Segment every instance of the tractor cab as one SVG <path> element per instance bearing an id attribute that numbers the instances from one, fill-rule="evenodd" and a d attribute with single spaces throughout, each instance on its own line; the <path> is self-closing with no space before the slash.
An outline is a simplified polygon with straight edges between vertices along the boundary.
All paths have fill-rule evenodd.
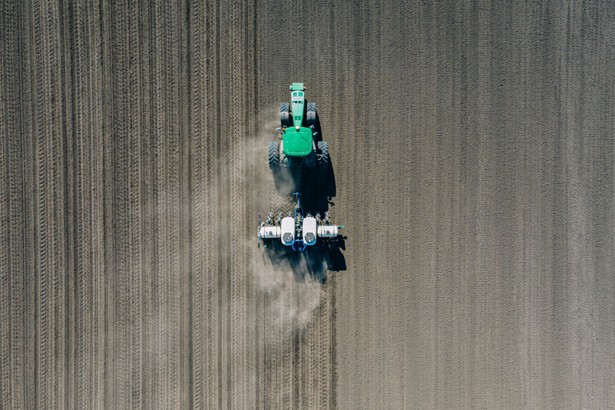
<path id="1" fill-rule="evenodd" d="M 305 89 L 303 83 L 292 83 L 290 87 L 291 95 L 291 111 L 293 126 L 297 131 L 302 127 L 303 120 L 305 109 L 305 95 L 304 91 Z"/>

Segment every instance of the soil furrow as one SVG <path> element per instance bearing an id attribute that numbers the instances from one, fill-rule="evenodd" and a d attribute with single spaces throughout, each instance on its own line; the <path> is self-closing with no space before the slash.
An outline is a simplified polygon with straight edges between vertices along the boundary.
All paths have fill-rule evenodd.
<path id="1" fill-rule="evenodd" d="M 24 269 L 24 243 L 23 174 L 22 165 L 24 156 L 21 141 L 22 122 L 20 116 L 19 96 L 21 83 L 20 68 L 19 37 L 20 21 L 18 4 L 2 4 L 2 38 L 5 39 L 0 49 L 0 58 L 4 63 L 0 72 L 2 76 L 0 88 L 0 151 L 0 172 L 2 176 L 0 181 L 0 258 L 1 308 L 0 328 L 2 329 L 0 339 L 0 400 L 9 407 L 25 407 L 24 389 L 25 385 L 24 329 L 25 293 L 23 276 L 17 274 Z"/>
<path id="2" fill-rule="evenodd" d="M 245 72 L 246 64 L 244 60 L 245 38 L 243 29 L 245 22 L 243 6 L 242 2 L 231 1 L 228 6 L 229 20 L 228 32 L 229 38 L 228 48 L 229 78 L 229 125 L 227 138 L 229 139 L 229 160 L 231 165 L 229 209 L 222 211 L 227 212 L 232 216 L 230 227 L 233 232 L 245 230 L 240 224 L 246 216 L 243 198 L 245 176 L 243 170 L 245 165 L 243 152 L 248 134 L 246 127 L 246 110 L 249 106 L 245 84 L 242 80 Z M 231 408 L 245 408 L 247 404 L 245 398 L 246 375 L 250 371 L 246 359 L 246 334 L 245 317 L 248 313 L 246 296 L 245 292 L 246 276 L 243 246 L 233 246 L 235 241 L 229 235 L 228 239 L 231 243 L 229 272 L 230 276 L 231 332 L 231 346 L 229 395 Z M 240 216 L 238 221 L 235 216 Z"/>
<path id="3" fill-rule="evenodd" d="M 611 408 L 615 402 L 614 252 L 615 213 L 614 120 L 615 6 L 608 2 L 444 2 L 326 1 L 307 3 L 261 1 L 93 2 L 29 1 L 0 4 L 0 377 L 0 408 L 37 408 Z M 337 194 L 329 208 L 333 221 L 347 226 L 341 251 L 335 254 L 344 269 L 328 273 L 325 285 L 301 275 L 319 270 L 315 258 L 273 257 L 270 249 L 255 249 L 256 216 L 292 210 L 294 202 L 277 194 L 265 153 L 279 123 L 277 105 L 288 100 L 288 84 L 303 81 L 308 101 L 317 103 L 323 138 L 329 144 Z"/>

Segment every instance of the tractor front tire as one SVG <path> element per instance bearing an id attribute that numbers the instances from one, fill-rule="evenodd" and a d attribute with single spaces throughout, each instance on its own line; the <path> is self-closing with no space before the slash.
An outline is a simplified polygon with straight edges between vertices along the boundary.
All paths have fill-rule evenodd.
<path id="1" fill-rule="evenodd" d="M 291 127 L 291 118 L 290 114 L 289 105 L 286 103 L 280 103 L 279 108 L 279 113 L 281 126 L 286 128 Z"/>

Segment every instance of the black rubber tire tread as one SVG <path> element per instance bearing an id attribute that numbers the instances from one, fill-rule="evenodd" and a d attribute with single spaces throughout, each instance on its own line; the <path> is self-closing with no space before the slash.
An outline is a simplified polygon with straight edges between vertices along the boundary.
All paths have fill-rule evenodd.
<path id="1" fill-rule="evenodd" d="M 279 146 L 279 142 L 277 141 L 272 141 L 269 143 L 268 150 L 268 161 L 270 169 L 276 171 L 278 170 L 280 165 Z"/>
<path id="2" fill-rule="evenodd" d="M 328 169 L 329 165 L 330 165 L 329 154 L 328 146 L 327 142 L 323 141 L 318 141 L 317 145 L 319 153 L 318 158 L 318 165 L 324 170 Z"/>
<path id="3" fill-rule="evenodd" d="M 313 125 L 315 127 L 314 131 L 320 131 L 316 129 L 317 125 L 317 112 L 316 103 L 312 102 L 308 102 L 306 106 L 306 116 L 305 114 L 306 126 L 308 126 L 309 127 Z"/>
<path id="4" fill-rule="evenodd" d="M 280 122 L 282 127 L 290 127 L 291 125 L 291 118 L 290 114 L 289 105 L 288 103 L 280 103 L 279 106 L 279 110 Z"/>

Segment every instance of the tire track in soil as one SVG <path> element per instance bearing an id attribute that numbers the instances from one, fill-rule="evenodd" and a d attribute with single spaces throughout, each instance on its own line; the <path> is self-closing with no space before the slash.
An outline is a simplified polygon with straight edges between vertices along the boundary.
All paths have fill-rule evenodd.
<path id="1" fill-rule="evenodd" d="M 219 217 L 218 213 L 212 210 L 218 205 L 221 194 L 221 190 L 218 184 L 220 172 L 218 168 L 217 155 L 220 151 L 221 109 L 219 102 L 221 98 L 220 72 L 220 27 L 219 16 L 220 10 L 214 2 L 207 2 L 205 12 L 206 39 L 205 44 L 205 60 L 206 88 L 210 97 L 206 99 L 206 111 L 207 115 L 204 129 L 206 133 L 206 144 L 203 148 L 207 154 L 204 166 L 207 172 L 206 189 L 209 194 L 207 200 L 206 226 L 207 234 L 206 238 L 208 246 L 206 257 L 207 288 L 206 293 L 209 331 L 207 341 L 208 353 L 205 359 L 208 363 L 207 372 L 207 386 L 211 390 L 202 392 L 208 399 L 207 408 L 218 408 L 222 400 L 221 389 L 219 383 L 221 376 L 221 360 L 219 353 L 222 346 L 220 337 L 222 325 L 219 321 L 221 296 L 218 291 L 222 278 L 216 262 L 217 252 L 221 248 L 218 239 L 221 234 L 221 228 L 219 224 L 215 223 Z"/>
<path id="2" fill-rule="evenodd" d="M 180 232 L 181 222 L 179 218 L 182 214 L 179 208 L 181 203 L 179 182 L 180 168 L 180 122 L 181 117 L 179 91 L 180 70 L 179 18 L 179 9 L 177 5 L 165 2 L 166 8 L 163 13 L 167 20 L 166 24 L 168 31 L 165 36 L 168 40 L 164 49 L 165 63 L 166 105 L 166 111 L 170 112 L 170 117 L 167 123 L 166 137 L 168 142 L 165 169 L 165 185 L 169 191 L 165 193 L 167 205 L 165 206 L 167 214 L 165 219 L 168 224 L 168 232 L 165 245 L 170 262 L 168 272 L 170 279 L 168 290 L 169 309 L 168 313 L 170 328 L 167 332 L 168 360 L 164 367 L 169 370 L 166 376 L 169 382 L 170 398 L 167 405 L 171 408 L 178 408 L 180 401 L 180 373 L 179 369 L 180 359 L 180 276 L 181 272 L 180 255 Z"/>
<path id="3" fill-rule="evenodd" d="M 68 51 L 64 55 L 66 84 L 73 84 L 67 90 L 67 113 L 74 110 L 74 122 L 67 121 L 66 134 L 74 137 L 67 140 L 67 168 L 75 171 L 68 174 L 68 214 L 72 216 L 68 234 L 72 239 L 72 245 L 69 249 L 69 288 L 69 295 L 74 298 L 75 304 L 69 309 L 70 315 L 69 320 L 71 324 L 68 335 L 70 356 L 72 356 L 74 365 L 70 369 L 68 385 L 76 386 L 74 393 L 68 396 L 68 407 L 92 407 L 92 400 L 90 388 L 92 384 L 91 373 L 91 347 L 93 343 L 92 326 L 92 315 L 93 303 L 91 281 L 93 247 L 95 243 L 89 230 L 93 227 L 93 222 L 89 217 L 88 209 L 92 207 L 88 190 L 94 183 L 89 169 L 91 149 L 88 143 L 82 136 L 90 134 L 90 122 L 87 91 L 92 93 L 88 59 L 85 28 L 87 24 L 81 5 L 74 5 L 71 16 L 66 15 L 64 25 L 71 30 L 65 30 L 64 37 L 65 50 L 71 50 L 71 45 L 76 52 L 73 59 Z"/>
<path id="4" fill-rule="evenodd" d="M 114 258 L 113 262 L 111 294 L 114 300 L 114 310 L 112 318 L 112 328 L 115 329 L 111 350 L 113 356 L 112 373 L 118 375 L 113 381 L 112 398 L 115 408 L 128 408 L 132 406 L 130 387 L 131 383 L 131 360 L 132 340 L 130 283 L 132 279 L 130 268 L 131 247 L 130 240 L 131 223 L 130 216 L 130 186 L 133 179 L 139 177 L 132 172 L 130 161 L 130 148 L 131 136 L 129 128 L 130 96 L 127 91 L 129 80 L 129 34 L 130 24 L 127 14 L 127 4 L 123 2 L 116 2 L 111 19 L 113 38 L 114 62 L 113 69 L 113 96 L 114 100 L 113 123 L 113 182 L 112 187 L 113 205 L 112 217 L 114 234 L 113 247 Z"/>
<path id="5" fill-rule="evenodd" d="M 132 22 L 130 42 L 133 46 L 132 65 L 139 68 L 134 85 L 138 103 L 133 109 L 139 108 L 134 119 L 140 147 L 140 217 L 141 265 L 135 274 L 141 281 L 141 314 L 135 317 L 140 326 L 140 332 L 132 337 L 135 343 L 141 338 L 140 344 L 134 344 L 135 354 L 139 354 L 139 363 L 133 370 L 132 389 L 140 388 L 138 405 L 144 408 L 151 406 L 159 386 L 156 376 L 158 362 L 155 358 L 157 337 L 158 302 L 156 298 L 158 286 L 158 257 L 156 245 L 156 235 L 159 224 L 159 216 L 157 204 L 157 190 L 156 157 L 156 124 L 154 119 L 156 103 L 155 92 L 157 83 L 154 73 L 154 63 L 156 54 L 154 30 L 155 24 L 153 7 L 142 7 L 130 3 L 131 10 L 135 17 Z"/>
<path id="6" fill-rule="evenodd" d="M 156 163 L 156 178 L 158 194 L 156 210 L 160 218 L 157 244 L 159 260 L 158 281 L 158 291 L 160 310 L 157 320 L 158 324 L 158 338 L 155 348 L 155 364 L 157 371 L 161 402 L 167 407 L 174 408 L 178 406 L 180 398 L 179 377 L 179 364 L 180 358 L 179 333 L 180 329 L 179 308 L 180 245 L 179 240 L 180 217 L 179 202 L 179 172 L 180 156 L 179 133 L 179 107 L 178 76 L 179 72 L 178 9 L 172 4 L 161 2 L 155 8 L 156 45 L 155 49 L 156 69 L 156 82 L 160 84 L 155 91 L 154 98 L 158 103 L 157 107 L 156 148 L 158 153 Z"/>
<path id="7" fill-rule="evenodd" d="M 65 304 L 61 297 L 65 293 L 63 277 L 59 277 L 64 270 L 64 226 L 64 197 L 62 180 L 64 165 L 62 129 L 61 131 L 63 102 L 61 90 L 60 61 L 61 42 L 60 31 L 60 11 L 56 3 L 34 8 L 34 20 L 41 29 L 35 33 L 35 52 L 37 64 L 40 68 L 37 72 L 37 122 L 37 131 L 39 135 L 37 147 L 38 197 L 38 244 L 40 277 L 38 282 L 39 312 L 37 343 L 38 354 L 37 361 L 39 368 L 38 390 L 40 401 L 45 406 L 64 406 L 66 382 L 65 362 Z"/>
<path id="8" fill-rule="evenodd" d="M 228 50 L 229 64 L 229 115 L 230 123 L 227 129 L 230 143 L 229 156 L 231 168 L 230 179 L 230 207 L 226 210 L 230 215 L 230 221 L 231 232 L 243 231 L 242 227 L 237 225 L 237 214 L 240 221 L 245 220 L 245 208 L 242 196 L 244 189 L 243 181 L 245 177 L 242 172 L 245 166 L 243 153 L 247 135 L 245 112 L 247 108 L 246 101 L 249 97 L 245 85 L 242 81 L 246 66 L 244 59 L 245 38 L 243 4 L 236 1 L 230 1 L 228 6 L 229 20 L 228 34 L 229 38 Z M 245 319 L 248 302 L 245 291 L 246 277 L 244 254 L 243 246 L 238 246 L 235 239 L 230 234 L 226 239 L 231 247 L 229 272 L 230 276 L 231 343 L 230 371 L 229 375 L 230 379 L 229 403 L 231 408 L 245 408 L 247 404 L 245 395 L 246 381 L 245 377 L 249 369 L 246 360 L 246 332 Z"/>
<path id="9" fill-rule="evenodd" d="M 21 163 L 17 164 L 23 171 L 23 215 L 13 218 L 17 222 L 21 218 L 23 222 L 23 242 L 24 258 L 22 266 L 22 271 L 25 291 L 22 302 L 24 314 L 24 324 L 25 328 L 24 339 L 18 342 L 24 347 L 23 398 L 24 407 L 29 408 L 35 407 L 37 395 L 37 374 L 27 371 L 34 368 L 37 358 L 37 316 L 38 310 L 36 305 L 37 297 L 37 285 L 35 275 L 37 263 L 37 255 L 35 234 L 37 218 L 35 212 L 36 207 L 35 196 L 33 191 L 36 184 L 36 155 L 35 140 L 36 96 L 34 92 L 36 78 L 33 67 L 35 59 L 35 50 L 32 26 L 32 13 L 27 3 L 22 3 L 19 10 L 20 14 L 19 19 L 22 30 L 20 34 L 22 41 L 19 56 L 21 63 L 19 67 L 22 83 L 19 91 L 21 104 L 20 109 L 22 124 L 20 139 L 23 152 L 23 164 L 32 164 L 29 168 L 23 167 Z M 12 174 L 13 178 L 18 178 L 19 173 Z M 18 243 L 13 237 L 12 244 Z M 30 192 L 31 196 L 26 196 L 25 192 Z"/>
<path id="10" fill-rule="evenodd" d="M 104 308 L 101 313 L 103 316 L 101 333 L 102 337 L 102 361 L 97 362 L 104 379 L 99 394 L 102 398 L 103 405 L 116 406 L 116 387 L 115 354 L 117 354 L 114 331 L 115 327 L 114 320 L 116 313 L 114 284 L 115 276 L 115 242 L 114 215 L 116 211 L 114 188 L 116 168 L 116 164 L 114 152 L 116 135 L 116 123 L 115 119 L 117 98 L 115 94 L 117 65 L 116 52 L 117 48 L 114 34 L 113 5 L 102 2 L 100 8 L 102 25 L 101 32 L 102 90 L 102 125 L 103 159 L 102 198 L 97 207 L 102 208 L 103 228 L 103 266 L 101 282 L 102 288 L 101 297 Z"/>
<path id="11" fill-rule="evenodd" d="M 235 126 L 229 118 L 231 110 L 231 92 L 229 84 L 231 70 L 228 53 L 232 46 L 229 42 L 231 38 L 229 31 L 229 3 L 220 5 L 218 16 L 218 35 L 217 42 L 219 51 L 218 58 L 220 83 L 219 88 L 219 98 L 217 102 L 220 106 L 219 127 L 217 137 L 218 151 L 215 163 L 217 168 L 217 178 L 214 183 L 219 184 L 219 192 L 218 201 L 215 208 L 215 217 L 219 222 L 220 230 L 214 240 L 218 242 L 218 247 L 217 251 L 218 259 L 214 259 L 214 265 L 218 267 L 217 274 L 219 278 L 218 287 L 212 291 L 218 293 L 219 314 L 217 319 L 219 323 L 218 346 L 218 380 L 219 400 L 216 406 L 230 408 L 232 401 L 230 394 L 233 387 L 230 372 L 230 362 L 233 354 L 231 313 L 231 282 L 232 278 L 231 265 L 231 244 L 228 232 L 224 228 L 232 225 L 232 216 L 229 210 L 230 204 L 231 170 L 230 166 L 232 145 L 229 136 L 229 131 Z"/>
<path id="12" fill-rule="evenodd" d="M 142 408 L 147 407 L 143 394 L 145 389 L 144 382 L 147 376 L 143 375 L 144 363 L 144 357 L 142 350 L 145 343 L 142 315 L 144 308 L 144 293 L 145 261 L 143 253 L 144 245 L 142 240 L 144 228 L 143 214 L 144 192 L 143 186 L 144 168 L 145 164 L 143 152 L 143 142 L 144 136 L 142 127 L 143 113 L 142 101 L 146 99 L 142 94 L 141 81 L 142 67 L 140 63 L 140 56 L 144 47 L 141 40 L 140 26 L 138 22 L 142 19 L 141 8 L 135 3 L 126 3 L 127 24 L 125 28 L 127 35 L 126 39 L 127 53 L 126 58 L 127 72 L 121 74 L 127 77 L 126 91 L 127 95 L 127 123 L 128 141 L 127 166 L 129 175 L 126 213 L 128 217 L 128 231 L 127 235 L 128 243 L 127 271 L 129 275 L 130 299 L 130 304 L 128 308 L 129 319 L 128 328 L 130 340 L 128 344 L 130 348 L 130 373 L 127 382 L 126 390 L 130 395 L 130 407 L 135 408 Z"/>
<path id="13" fill-rule="evenodd" d="M 154 39 L 152 50 L 152 62 L 153 68 L 152 79 L 155 84 L 152 91 L 153 106 L 155 115 L 153 119 L 153 148 L 155 152 L 153 177 L 154 203 L 153 209 L 155 217 L 155 268 L 153 289 L 154 289 L 154 313 L 153 318 L 155 335 L 152 347 L 152 366 L 155 377 L 154 390 L 157 403 L 168 404 L 168 388 L 165 361 L 166 357 L 163 352 L 167 335 L 168 316 L 166 310 L 168 304 L 166 291 L 168 287 L 167 274 L 168 268 L 164 245 L 164 241 L 167 234 L 166 216 L 164 207 L 166 196 L 164 180 L 165 176 L 164 162 L 166 158 L 165 142 L 166 132 L 165 126 L 167 118 L 164 110 L 165 106 L 164 83 L 164 53 L 163 49 L 165 37 L 163 11 L 161 2 L 157 2 L 151 10 L 152 28 Z"/>
<path id="14" fill-rule="evenodd" d="M 23 128 L 20 113 L 19 98 L 22 81 L 21 76 L 19 40 L 20 18 L 18 4 L 1 4 L 0 14 L 2 18 L 0 31 L 4 40 L 0 50 L 0 59 L 4 62 L 1 73 L 2 79 L 0 87 L 0 162 L 0 225 L 0 297 L 2 302 L 0 308 L 0 402 L 5 403 L 7 407 L 21 408 L 25 406 L 24 387 L 26 381 L 24 337 L 25 306 L 23 302 L 25 294 L 24 278 L 17 274 L 24 268 L 24 233 L 23 184 L 24 176 L 21 166 L 24 156 L 21 134 Z"/>
<path id="15" fill-rule="evenodd" d="M 49 38 L 50 62 L 53 94 L 52 101 L 55 106 L 50 120 L 52 124 L 52 138 L 50 149 L 51 186 L 50 187 L 53 212 L 50 215 L 50 222 L 52 242 L 52 265 L 53 271 L 51 284 L 53 295 L 51 309 L 53 317 L 53 332 L 49 332 L 50 342 L 53 346 L 54 361 L 53 378 L 54 382 L 53 391 L 53 401 L 57 407 L 66 406 L 68 395 L 68 376 L 67 371 L 68 365 L 68 343 L 66 335 L 68 330 L 67 293 L 67 278 L 65 273 L 69 265 L 67 258 L 66 242 L 68 233 L 66 219 L 67 202 L 65 180 L 65 172 L 68 161 L 66 157 L 65 114 L 70 107 L 67 102 L 64 94 L 65 84 L 62 77 L 64 66 L 62 59 L 64 45 L 62 39 L 62 19 L 64 10 L 60 5 L 52 4 L 47 11 L 49 18 L 51 34 Z"/>
<path id="16" fill-rule="evenodd" d="M 243 169 L 253 169 L 254 159 L 253 154 L 256 149 L 256 142 L 259 136 L 257 99 L 258 91 L 256 58 L 258 45 L 256 32 L 257 22 L 256 14 L 257 10 L 256 1 L 244 3 L 245 34 L 243 50 L 245 61 L 245 75 L 243 83 L 246 90 L 245 109 L 245 143 L 249 152 L 243 154 Z M 245 292 L 247 303 L 245 309 L 246 316 L 245 323 L 246 356 L 245 399 L 245 405 L 255 407 L 258 403 L 257 390 L 260 382 L 259 377 L 259 366 L 258 362 L 259 356 L 262 352 L 258 335 L 257 325 L 258 321 L 259 298 L 254 296 L 257 291 L 254 277 L 250 271 L 250 248 L 242 248 L 243 256 L 243 270 L 245 274 Z M 244 171 L 242 180 L 243 184 L 244 218 L 243 228 L 248 234 L 254 226 L 251 221 L 254 214 L 254 195 L 251 191 L 249 175 Z"/>
<path id="17" fill-rule="evenodd" d="M 211 168 L 209 179 L 209 187 L 216 200 L 210 202 L 212 210 L 214 205 L 219 206 L 223 190 L 219 184 L 221 172 L 218 166 L 218 156 L 221 151 L 222 143 L 220 139 L 222 127 L 222 75 L 220 61 L 222 51 L 220 40 L 221 34 L 220 7 L 211 1 L 211 12 L 206 14 L 206 25 L 213 28 L 211 34 L 208 38 L 207 49 L 211 54 L 207 73 L 214 73 L 208 79 L 208 88 L 213 91 L 212 97 L 208 102 L 208 113 L 215 113 L 208 125 L 207 130 L 213 131 L 208 134 L 208 163 Z M 217 239 L 221 237 L 222 228 L 219 223 L 213 223 L 219 220 L 220 215 L 216 212 L 210 212 L 208 223 L 214 227 L 212 234 L 208 239 L 212 245 L 211 251 L 208 255 L 208 265 L 211 287 L 208 288 L 208 299 L 212 313 L 209 322 L 215 331 L 211 337 L 211 348 L 209 361 L 213 364 L 210 370 L 212 381 L 210 385 L 215 388 L 211 397 L 210 408 L 215 408 L 221 405 L 223 396 L 220 383 L 222 376 L 222 360 L 219 353 L 223 347 L 221 336 L 223 325 L 219 320 L 221 316 L 221 300 L 222 296 L 219 291 L 224 276 L 220 276 L 221 270 L 217 263 L 221 246 Z M 215 151 L 209 148 L 216 147 Z"/>
<path id="18" fill-rule="evenodd" d="M 9 158 L 9 122 L 15 121 L 6 114 L 0 111 L 0 140 L 2 144 L 0 150 L 0 164 L 2 197 L 0 197 L 0 310 L 0 322 L 1 326 L 0 343 L 0 400 L 8 405 L 12 402 L 11 370 L 12 359 L 10 338 L 12 321 L 11 315 L 13 312 L 11 308 L 12 299 L 10 293 L 10 275 L 11 269 L 10 262 L 10 233 L 9 216 L 10 212 L 9 201 L 9 195 L 5 199 L 5 193 L 10 193 Z M 4 87 L 0 87 L 0 102 L 2 109 L 6 105 L 5 98 L 6 92 Z M 3 49 L 1 56 L 6 54 Z"/>
<path id="19" fill-rule="evenodd" d="M 156 377 L 155 389 L 157 402 L 168 408 L 173 400 L 172 381 L 170 377 L 172 363 L 170 338 L 173 331 L 171 312 L 172 304 L 170 290 L 173 280 L 173 255 L 169 249 L 168 235 L 172 235 L 173 226 L 168 222 L 172 212 L 171 181 L 169 177 L 169 156 L 173 155 L 170 149 L 171 142 L 169 138 L 171 117 L 172 113 L 167 111 L 172 107 L 166 82 L 169 78 L 166 41 L 172 34 L 172 23 L 167 19 L 172 18 L 164 2 L 157 2 L 152 9 L 153 28 L 155 40 L 153 50 L 154 69 L 153 80 L 155 84 L 152 97 L 155 102 L 154 135 L 154 147 L 156 154 L 154 162 L 154 181 L 155 199 L 154 212 L 156 216 L 156 253 L 157 259 L 155 279 L 155 301 L 157 311 L 154 316 L 156 336 L 153 346 L 152 364 Z"/>
<path id="20" fill-rule="evenodd" d="M 37 258 L 37 264 L 36 269 L 38 274 L 36 291 L 37 309 L 36 347 L 37 355 L 36 361 L 37 367 L 36 382 L 37 388 L 36 392 L 38 404 L 44 407 L 48 406 L 47 402 L 48 380 L 47 374 L 49 370 L 47 352 L 48 345 L 47 340 L 48 313 L 46 307 L 47 279 L 48 271 L 47 266 L 48 262 L 46 234 L 47 214 L 47 200 L 46 196 L 47 174 L 45 167 L 46 157 L 46 138 L 47 130 L 41 128 L 46 124 L 40 124 L 45 117 L 45 104 L 43 92 L 48 91 L 43 89 L 43 74 L 36 72 L 36 87 L 39 91 L 36 95 L 36 130 L 39 134 L 36 143 L 36 154 L 37 158 L 36 169 L 36 181 L 37 185 L 36 200 L 36 213 L 38 217 L 36 227 L 37 240 L 36 244 Z M 45 62 L 42 55 L 44 53 L 41 36 L 34 33 L 35 60 L 38 67 L 45 68 Z M 41 27 L 40 9 L 34 7 L 33 16 L 35 27 Z"/>
<path id="21" fill-rule="evenodd" d="M 178 179 L 179 201 L 180 212 L 179 217 L 179 226 L 180 272 L 178 293 L 179 301 L 179 359 L 177 365 L 179 376 L 179 408 L 188 408 L 192 402 L 193 381 L 192 376 L 193 361 L 192 356 L 193 343 L 192 328 L 192 274 L 192 257 L 193 247 L 191 242 L 192 210 L 192 186 L 191 169 L 192 165 L 191 150 L 191 131 L 190 119 L 192 112 L 190 105 L 190 42 L 190 12 L 188 1 L 179 4 L 177 17 L 178 25 L 178 46 L 179 78 L 178 85 L 179 99 L 178 104 L 179 116 L 178 140 L 179 148 Z"/>
<path id="22" fill-rule="evenodd" d="M 293 307 L 292 305 L 293 297 L 294 283 L 291 283 L 288 294 L 283 295 L 283 300 L 280 306 L 281 310 L 280 314 L 282 322 L 280 339 L 281 341 L 281 363 L 280 376 L 281 408 L 287 409 L 292 407 L 292 390 L 291 386 L 293 382 L 292 373 L 293 364 L 292 359 L 292 320 L 290 313 Z"/>
<path id="23" fill-rule="evenodd" d="M 207 20 L 206 15 L 210 20 L 212 15 L 209 11 L 210 3 L 206 3 L 202 11 L 200 2 L 190 3 L 190 28 L 191 66 L 190 81 L 192 85 L 190 96 L 192 111 L 190 132 L 193 137 L 192 176 L 192 183 L 194 200 L 193 211 L 193 234 L 192 238 L 193 256 L 193 296 L 192 300 L 193 336 L 193 375 L 193 403 L 196 408 L 212 408 L 210 400 L 217 401 L 217 388 L 211 389 L 214 384 L 211 380 L 216 378 L 213 370 L 217 365 L 212 366 L 213 357 L 211 353 L 213 344 L 214 323 L 211 319 L 213 308 L 210 286 L 213 286 L 210 273 L 212 268 L 210 261 L 214 243 L 210 233 L 213 229 L 206 229 L 212 223 L 209 211 L 211 205 L 207 191 L 216 196 L 211 181 L 211 163 L 213 140 L 209 120 L 216 110 L 210 110 L 212 91 L 207 89 L 211 77 L 210 62 L 206 56 L 215 54 L 211 39 L 213 35 L 211 22 Z M 204 95 L 199 90 L 208 90 Z M 204 42 L 199 41 L 204 36 Z"/>
<path id="24" fill-rule="evenodd" d="M 104 170 L 106 164 L 104 158 L 104 89 L 102 59 L 101 53 L 103 40 L 102 25 L 96 23 L 102 21 L 101 8 L 97 5 L 91 5 L 85 10 L 86 20 L 84 28 L 88 27 L 88 48 L 91 67 L 91 77 L 88 83 L 93 95 L 84 98 L 88 100 L 91 114 L 88 131 L 92 136 L 90 150 L 86 156 L 91 166 L 91 181 L 87 186 L 90 198 L 90 214 L 92 230 L 92 252 L 91 279 L 93 307 L 91 312 L 92 320 L 92 352 L 89 358 L 92 383 L 88 386 L 91 390 L 91 402 L 83 404 L 92 408 L 104 408 L 104 391 L 106 383 L 103 363 L 105 356 L 104 346 L 105 324 L 104 316 L 106 312 L 104 300 L 105 287 L 103 278 L 105 273 L 104 256 L 104 211 L 101 206 L 104 196 Z"/>
<path id="25" fill-rule="evenodd" d="M 10 124 L 16 120 L 10 117 L 3 109 L 0 113 L 0 149 L 0 172 L 1 177 L 0 184 L 2 194 L 0 200 L 0 311 L 0 399 L 8 405 L 12 402 L 11 370 L 11 353 L 10 328 L 12 311 L 11 307 L 10 282 L 10 235 L 9 216 L 10 212 L 9 201 L 10 197 L 9 150 L 9 136 Z M 16 35 L 10 32 L 11 26 L 4 24 L 6 20 L 2 19 L 2 37 L 7 39 L 0 51 L 0 57 L 7 55 L 10 59 L 15 53 L 11 53 L 12 40 Z M 10 104 L 8 97 L 10 95 L 3 81 L 0 85 L 0 109 Z M 10 13 L 3 7 L 1 11 L 3 16 Z M 5 78 L 7 73 L 2 69 L 1 75 Z M 13 61 L 8 59 L 7 65 L 12 65 Z M 9 49 L 5 51 L 4 46 Z"/>
<path id="26" fill-rule="evenodd" d="M 194 201 L 192 209 L 192 230 L 191 245 L 193 250 L 192 277 L 193 288 L 191 301 L 192 305 L 192 335 L 193 339 L 192 360 L 192 402 L 195 408 L 205 408 L 205 401 L 208 396 L 204 391 L 205 387 L 211 385 L 208 381 L 206 364 L 210 362 L 208 351 L 202 342 L 206 338 L 208 323 L 205 319 L 209 310 L 204 309 L 208 302 L 205 288 L 207 281 L 205 277 L 207 268 L 206 258 L 209 252 L 203 244 L 211 244 L 206 237 L 208 231 L 204 228 L 208 226 L 207 211 L 209 205 L 205 194 L 208 178 L 206 155 L 209 150 L 207 145 L 208 135 L 206 110 L 209 91 L 204 96 L 197 90 L 206 90 L 206 64 L 203 60 L 207 51 L 207 40 L 212 34 L 205 29 L 205 11 L 201 9 L 201 2 L 196 1 L 189 4 L 190 9 L 189 32 L 190 57 L 189 64 L 191 68 L 189 80 L 192 85 L 189 95 L 189 104 L 192 109 L 189 130 L 191 135 L 192 153 L 191 159 L 192 169 L 191 177 Z M 204 36 L 205 48 L 200 40 Z"/>

